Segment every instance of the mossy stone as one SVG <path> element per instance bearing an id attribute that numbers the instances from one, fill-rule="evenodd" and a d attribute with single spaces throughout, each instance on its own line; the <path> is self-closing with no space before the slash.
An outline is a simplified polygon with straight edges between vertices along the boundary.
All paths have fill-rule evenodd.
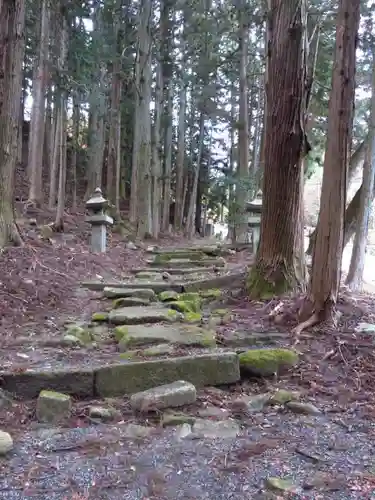
<path id="1" fill-rule="evenodd" d="M 114 330 L 114 336 L 117 342 L 119 342 L 123 337 L 128 335 L 128 327 L 124 325 L 122 326 L 117 326 Z"/>
<path id="2" fill-rule="evenodd" d="M 196 419 L 195 417 L 189 415 L 183 414 L 171 414 L 167 413 L 162 415 L 162 417 L 160 421 L 161 426 L 165 427 L 170 426 L 179 426 L 187 423 L 188 424 L 193 425 Z"/>
<path id="3" fill-rule="evenodd" d="M 221 297 L 222 293 L 220 289 L 209 289 L 207 290 L 203 290 L 200 292 L 200 296 L 205 299 L 216 299 Z"/>
<path id="4" fill-rule="evenodd" d="M 106 312 L 94 312 L 92 316 L 92 321 L 95 322 L 104 322 L 108 321 L 108 313 Z"/>
<path id="5" fill-rule="evenodd" d="M 286 370 L 295 366 L 299 360 L 298 354 L 294 351 L 286 349 L 259 349 L 249 350 L 240 354 L 239 357 L 240 367 L 242 371 L 251 375 L 267 377 L 275 374 L 279 374 Z"/>
<path id="6" fill-rule="evenodd" d="M 296 491 L 296 487 L 294 483 L 289 479 L 285 479 L 274 477 L 270 477 L 266 479 L 266 487 L 276 492 L 281 492 L 279 493 L 285 492 L 292 493 Z"/>
<path id="7" fill-rule="evenodd" d="M 180 300 L 179 301 L 175 301 L 168 304 L 170 308 L 181 313 L 196 312 L 197 312 L 196 307 L 196 303 L 192 302 Z"/>
<path id="8" fill-rule="evenodd" d="M 227 309 L 214 309 L 211 314 L 215 316 L 218 316 L 223 317 L 230 313 L 229 312 Z"/>
<path id="9" fill-rule="evenodd" d="M 158 296 L 159 300 L 163 302 L 177 301 L 180 299 L 180 295 L 177 292 L 173 291 L 169 291 L 168 290 L 161 292 Z"/>
<path id="10" fill-rule="evenodd" d="M 180 313 L 176 310 L 170 308 L 167 312 L 167 317 L 170 322 L 173 322 L 178 320 L 181 319 L 181 313 Z"/>
<path id="11" fill-rule="evenodd" d="M 93 336 L 91 332 L 87 329 L 80 326 L 74 325 L 72 325 L 67 328 L 67 333 L 65 337 L 64 338 L 66 343 L 67 341 L 67 337 L 74 337 L 79 340 L 82 344 L 87 344 L 93 341 Z"/>
<path id="12" fill-rule="evenodd" d="M 274 405 L 283 405 L 289 402 L 294 401 L 298 401 L 300 398 L 300 393 L 296 391 L 290 391 L 282 389 L 281 389 L 272 394 L 269 400 L 269 404 Z"/>
<path id="13" fill-rule="evenodd" d="M 171 259 L 169 255 L 167 254 L 159 254 L 155 256 L 154 261 L 156 263 L 162 264 L 170 261 Z"/>
<path id="14" fill-rule="evenodd" d="M 124 307 L 145 306 L 149 305 L 150 304 L 150 300 L 148 299 L 136 297 L 122 297 L 124 298 L 119 298 L 114 300 L 113 303 L 113 308 L 116 309 Z"/>
<path id="15" fill-rule="evenodd" d="M 202 320 L 202 316 L 200 313 L 196 312 L 186 312 L 184 315 L 184 320 L 188 323 L 200 323 Z"/>

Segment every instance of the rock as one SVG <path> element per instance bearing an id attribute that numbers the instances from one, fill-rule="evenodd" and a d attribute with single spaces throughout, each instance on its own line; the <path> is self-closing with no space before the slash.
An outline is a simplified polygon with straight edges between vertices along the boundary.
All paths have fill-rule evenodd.
<path id="1" fill-rule="evenodd" d="M 96 371 L 95 382 L 95 390 L 98 397 L 121 396 L 146 390 L 156 386 L 170 383 L 182 379 L 192 383 L 195 387 L 200 387 L 229 384 L 237 382 L 240 378 L 238 358 L 234 352 L 218 352 L 209 354 L 202 354 L 148 361 L 132 361 L 99 367 Z"/>
<path id="2" fill-rule="evenodd" d="M 165 292 L 161 292 L 158 297 L 160 301 L 165 302 L 167 302 L 179 300 L 180 295 L 177 292 L 173 291 L 163 291 Z"/>
<path id="3" fill-rule="evenodd" d="M 67 334 L 64 338 L 69 337 L 74 337 L 80 341 L 82 345 L 89 344 L 93 340 L 91 332 L 86 328 L 76 325 L 69 325 L 66 330 Z"/>
<path id="4" fill-rule="evenodd" d="M 7 409 L 11 408 L 12 404 L 12 398 L 10 394 L 9 394 L 5 391 L 1 389 L 0 390 L 0 409 Z"/>
<path id="5" fill-rule="evenodd" d="M 356 328 L 355 331 L 360 333 L 375 334 L 375 324 L 368 323 L 364 322 L 360 323 L 359 323 Z"/>
<path id="6" fill-rule="evenodd" d="M 200 292 L 200 296 L 205 299 L 217 299 L 221 297 L 222 293 L 220 289 L 209 289 L 207 290 L 203 290 Z"/>
<path id="7" fill-rule="evenodd" d="M 145 412 L 163 409 L 170 407 L 179 407 L 191 404 L 196 401 L 196 389 L 193 384 L 181 380 L 172 383 L 152 388 L 145 391 L 136 393 L 131 396 L 130 401 L 133 410 Z"/>
<path id="8" fill-rule="evenodd" d="M 265 480 L 266 487 L 276 492 L 285 493 L 295 493 L 297 489 L 295 485 L 291 480 L 274 477 L 270 477 Z"/>
<path id="9" fill-rule="evenodd" d="M 4 372 L 1 374 L 2 380 L 2 387 L 7 391 L 21 396 L 27 399 L 36 398 L 42 390 L 46 387 L 50 389 L 83 398 L 94 398 L 94 371 L 92 367 L 83 366 L 79 368 L 54 369 L 50 368 L 38 370 L 26 370 L 22 372 Z"/>
<path id="10" fill-rule="evenodd" d="M 84 346 L 84 343 L 79 339 L 73 335 L 67 334 L 62 338 L 62 345 L 64 346 L 75 347 L 79 347 Z"/>
<path id="11" fill-rule="evenodd" d="M 13 448 L 13 440 L 10 434 L 4 431 L 0 431 L 0 456 L 3 456 L 10 452 Z"/>
<path id="12" fill-rule="evenodd" d="M 281 405 L 283 405 L 287 403 L 292 401 L 296 401 L 300 399 L 300 393 L 296 391 L 290 391 L 282 389 L 280 389 L 270 396 L 269 401 L 270 404 Z"/>
<path id="13" fill-rule="evenodd" d="M 118 298 L 113 301 L 113 308 L 115 309 L 124 307 L 145 306 L 149 305 L 150 303 L 150 299 L 145 298 L 133 297 L 120 297 L 122 298 Z"/>
<path id="14" fill-rule="evenodd" d="M 317 415 L 321 414 L 321 412 L 317 407 L 310 403 L 306 403 L 294 401 L 288 401 L 285 406 L 288 409 L 294 413 L 298 414 L 311 415 Z"/>
<path id="15" fill-rule="evenodd" d="M 185 424 L 185 423 L 191 425 L 195 422 L 196 418 L 192 416 L 184 414 L 175 414 L 165 413 L 165 415 L 164 413 L 160 422 L 163 427 L 172 426 L 179 426 Z"/>
<path id="16" fill-rule="evenodd" d="M 109 314 L 109 322 L 116 325 L 132 325 L 148 323 L 156 323 L 165 321 L 169 322 L 177 319 L 177 315 L 170 312 L 166 308 L 158 306 L 138 307 L 132 306 L 134 307 L 127 307 L 111 310 Z"/>
<path id="17" fill-rule="evenodd" d="M 202 322 L 202 314 L 197 312 L 186 312 L 184 315 L 184 321 L 191 324 L 198 324 Z"/>
<path id="18" fill-rule="evenodd" d="M 38 421 L 44 423 L 56 423 L 60 422 L 66 418 L 70 417 L 72 406 L 71 396 L 65 394 L 47 390 L 43 390 L 38 396 L 36 408 L 36 416 Z"/>
<path id="19" fill-rule="evenodd" d="M 251 413 L 261 412 L 270 401 L 270 393 L 266 393 L 262 394 L 248 396 L 244 396 L 233 402 L 239 407 L 243 404 L 244 411 Z"/>
<path id="20" fill-rule="evenodd" d="M 151 272 L 141 271 L 143 272 L 139 272 L 134 276 L 138 279 L 145 279 L 149 280 L 156 279 L 161 279 L 161 274 L 157 272 Z"/>
<path id="21" fill-rule="evenodd" d="M 211 439 L 220 438 L 234 438 L 238 436 L 240 432 L 240 428 L 237 422 L 232 419 L 228 419 L 220 421 L 216 421 L 203 419 L 196 419 L 193 425 L 192 429 L 192 433 L 191 437 L 196 438 L 207 438 Z"/>
<path id="22" fill-rule="evenodd" d="M 249 350 L 240 354 L 239 357 L 240 367 L 242 372 L 255 376 L 267 377 L 282 373 L 295 366 L 299 360 L 298 354 L 294 351 L 286 349 L 259 349 Z"/>
<path id="23" fill-rule="evenodd" d="M 93 322 L 104 322 L 108 321 L 108 318 L 109 316 L 107 312 L 96 312 L 92 314 L 92 318 L 91 318 Z"/>
<path id="24" fill-rule="evenodd" d="M 168 354 L 172 354 L 174 349 L 173 346 L 169 345 L 170 344 L 162 343 L 164 344 L 155 345 L 143 350 L 141 354 L 144 356 L 149 356 L 149 357 L 165 355 Z"/>
<path id="25" fill-rule="evenodd" d="M 130 241 L 126 243 L 126 248 L 130 250 L 137 250 L 137 246 L 131 241 Z"/>
<path id="26" fill-rule="evenodd" d="M 191 424 L 187 423 L 183 423 L 178 429 L 177 438 L 178 440 L 182 440 L 187 438 L 187 437 L 191 436 L 192 432 L 192 428 Z"/>
<path id="27" fill-rule="evenodd" d="M 121 353 L 131 348 L 141 347 L 146 345 L 171 343 L 179 345 L 193 345 L 205 347 L 216 347 L 216 342 L 215 338 L 216 332 L 199 327 L 179 324 L 167 325 L 160 324 L 156 325 L 145 325 L 117 326 L 114 331 L 115 337 L 119 344 L 119 349 Z"/>
<path id="28" fill-rule="evenodd" d="M 246 331 L 240 331 L 236 330 L 232 332 L 227 332 L 225 340 L 225 345 L 231 347 L 244 347 L 244 348 L 252 346 L 260 345 L 262 346 L 267 345 L 278 344 L 279 341 L 285 339 L 286 335 L 278 332 L 274 333 L 254 333 Z M 215 319 L 214 317 L 209 319 Z"/>
<path id="29" fill-rule="evenodd" d="M 103 292 L 104 297 L 113 299 L 120 298 L 135 297 L 153 300 L 156 298 L 155 292 L 151 289 L 146 288 L 142 289 L 143 288 L 138 289 L 136 288 L 132 289 L 126 288 L 104 287 Z"/>
<path id="30" fill-rule="evenodd" d="M 121 432 L 121 437 L 125 438 L 134 439 L 145 438 L 150 435 L 153 431 L 153 427 L 148 427 L 132 423 L 128 424 L 125 424 L 120 428 Z"/>
<path id="31" fill-rule="evenodd" d="M 199 417 L 204 418 L 208 418 L 212 419 L 223 420 L 223 417 L 227 418 L 229 413 L 227 409 L 226 409 L 211 405 L 210 405 L 205 408 L 200 409 L 198 412 Z"/>
<path id="32" fill-rule="evenodd" d="M 108 421 L 113 419 L 115 415 L 113 411 L 110 409 L 104 407 L 96 406 L 90 406 L 89 409 L 89 417 L 95 419 L 99 419 L 104 421 Z"/>

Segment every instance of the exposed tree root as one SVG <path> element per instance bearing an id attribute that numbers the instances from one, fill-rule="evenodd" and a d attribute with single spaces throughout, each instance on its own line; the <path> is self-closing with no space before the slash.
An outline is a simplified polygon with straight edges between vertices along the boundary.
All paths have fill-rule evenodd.
<path id="1" fill-rule="evenodd" d="M 301 333 L 306 329 L 317 324 L 321 321 L 319 314 L 314 312 L 307 320 L 300 323 L 292 330 L 292 333 L 295 337 L 295 341 L 293 345 L 294 347 L 297 343 L 298 344 Z"/>

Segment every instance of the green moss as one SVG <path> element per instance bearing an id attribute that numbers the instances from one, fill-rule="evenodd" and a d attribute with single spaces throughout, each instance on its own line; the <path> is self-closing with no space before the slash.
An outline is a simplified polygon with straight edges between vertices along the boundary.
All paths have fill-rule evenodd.
<path id="1" fill-rule="evenodd" d="M 161 292 L 158 296 L 159 300 L 163 302 L 175 301 L 180 299 L 180 295 L 177 292 L 173 291 L 169 291 L 168 290 Z"/>
<path id="2" fill-rule="evenodd" d="M 169 321 L 173 322 L 178 320 L 180 317 L 180 316 L 179 312 L 173 309 L 168 309 L 167 313 L 167 317 Z"/>
<path id="3" fill-rule="evenodd" d="M 124 338 L 122 337 L 128 336 L 129 332 L 128 331 L 128 327 L 126 326 L 117 326 L 114 330 L 114 336 L 117 342 L 118 342 Z"/>
<path id="4" fill-rule="evenodd" d="M 202 319 L 202 315 L 200 313 L 196 312 L 186 312 L 184 315 L 184 320 L 189 323 L 200 323 Z"/>
<path id="5" fill-rule="evenodd" d="M 162 264 L 170 261 L 171 259 L 169 255 L 167 254 L 157 254 L 154 258 L 154 262 L 157 264 Z"/>
<path id="6" fill-rule="evenodd" d="M 299 283 L 295 275 L 291 271 L 287 271 L 284 264 L 274 269 L 260 265 L 252 267 L 249 272 L 246 282 L 246 288 L 250 298 L 254 300 L 270 300 L 276 296 L 282 295 L 290 291 L 298 288 Z"/>
<path id="7" fill-rule="evenodd" d="M 284 370 L 294 366 L 298 363 L 299 358 L 297 352 L 286 349 L 256 349 L 252 350 L 249 350 L 240 354 L 239 357 L 240 366 L 242 370 L 256 376 L 271 376 Z"/>
<path id="8" fill-rule="evenodd" d="M 119 358 L 122 359 L 128 360 L 133 359 L 139 357 L 139 351 L 128 351 L 119 354 Z"/>
<path id="9" fill-rule="evenodd" d="M 223 317 L 230 313 L 229 312 L 227 309 L 215 309 L 217 310 L 213 310 L 211 314 L 214 316 L 218 316 Z"/>
<path id="10" fill-rule="evenodd" d="M 94 312 L 92 316 L 92 321 L 95 322 L 104 322 L 108 321 L 108 313 L 106 312 Z"/>
<path id="11" fill-rule="evenodd" d="M 93 339 L 93 336 L 91 331 L 85 328 L 76 325 L 72 325 L 68 327 L 66 332 L 68 337 L 75 337 L 82 344 L 86 344 L 90 343 Z"/>
<path id="12" fill-rule="evenodd" d="M 68 401 L 72 398 L 70 396 L 66 394 L 53 391 L 49 390 L 42 390 L 39 395 L 40 398 L 57 399 L 61 401 Z"/>
<path id="13" fill-rule="evenodd" d="M 276 404 L 281 405 L 285 404 L 291 401 L 298 401 L 300 398 L 300 393 L 296 391 L 290 391 L 282 389 L 281 389 L 277 391 L 270 397 L 269 402 L 269 404 L 274 405 Z"/>
<path id="14" fill-rule="evenodd" d="M 175 310 L 181 313 L 198 312 L 199 312 L 200 308 L 198 304 L 196 302 L 192 301 L 183 300 L 179 300 L 179 301 L 170 302 L 169 305 L 170 308 Z"/>
<path id="15" fill-rule="evenodd" d="M 210 289 L 208 290 L 203 290 L 200 292 L 200 296 L 205 299 L 216 299 L 221 297 L 222 293 L 220 289 Z"/>

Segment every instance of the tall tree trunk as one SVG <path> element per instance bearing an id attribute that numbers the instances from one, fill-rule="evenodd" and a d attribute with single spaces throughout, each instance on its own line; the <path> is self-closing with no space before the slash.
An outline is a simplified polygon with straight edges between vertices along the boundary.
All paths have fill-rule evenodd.
<path id="1" fill-rule="evenodd" d="M 186 237 L 191 238 L 194 236 L 195 222 L 195 215 L 197 194 L 201 162 L 204 144 L 204 131 L 205 119 L 203 113 L 201 113 L 199 122 L 200 124 L 200 128 L 198 140 L 198 156 L 196 162 L 196 166 L 194 170 L 193 178 L 192 191 L 191 189 L 189 204 L 187 217 L 185 233 Z"/>
<path id="2" fill-rule="evenodd" d="M 110 105 L 110 118 L 109 129 L 108 150 L 107 173 L 107 198 L 113 203 L 115 203 L 116 193 L 116 187 L 115 183 L 117 180 L 116 171 L 117 169 L 119 145 L 118 144 L 121 139 L 121 132 L 120 128 L 121 118 L 121 89 L 122 85 L 121 72 L 121 45 L 120 41 L 121 15 L 122 0 L 118 0 L 116 6 L 114 16 L 114 32 L 116 48 L 116 52 L 112 70 L 111 92 Z M 119 217 L 119 212 L 116 217 Z"/>
<path id="3" fill-rule="evenodd" d="M 60 100 L 59 104 L 56 131 L 55 146 L 59 159 L 59 177 L 57 203 L 56 216 L 54 224 L 54 229 L 57 231 L 64 231 L 64 213 L 65 205 L 66 183 L 67 160 L 66 157 L 66 93 L 64 89 L 60 89 Z M 68 29 L 67 22 L 62 11 L 60 12 L 61 20 L 61 29 L 60 52 L 58 63 L 58 70 L 60 75 L 63 74 L 65 67 L 67 55 L 68 41 Z"/>
<path id="4" fill-rule="evenodd" d="M 137 238 L 143 238 L 151 234 L 152 228 L 151 199 L 151 123 L 150 112 L 151 90 L 151 20 L 152 5 L 151 0 L 142 0 L 140 6 L 140 15 L 138 35 L 137 64 L 140 74 L 138 78 L 140 84 L 138 88 L 139 95 L 137 100 L 137 104 L 135 130 L 135 139 L 134 148 L 137 148 L 135 157 L 137 161 L 132 167 L 137 170 L 138 180 L 136 205 L 137 231 Z"/>
<path id="5" fill-rule="evenodd" d="M 375 164 L 375 45 L 372 48 L 373 66 L 372 71 L 372 88 L 371 107 L 369 123 L 369 137 L 363 171 L 362 191 L 360 201 L 359 219 L 358 219 L 351 260 L 346 282 L 352 290 L 361 291 L 363 284 L 363 278 L 367 241 L 369 217 L 372 203 L 374 186 Z"/>
<path id="6" fill-rule="evenodd" d="M 229 167 L 228 171 L 229 175 L 228 196 L 228 240 L 234 243 L 235 241 L 235 209 L 234 186 L 234 182 L 233 182 L 235 170 L 235 135 L 234 131 L 235 115 L 235 90 L 234 85 L 231 85 L 230 104 L 231 107 L 230 112 L 230 135 L 229 139 L 230 145 L 228 163 L 229 163 Z"/>
<path id="7" fill-rule="evenodd" d="M 187 98 L 187 86 L 185 73 L 187 68 L 185 54 L 183 57 L 181 71 L 179 105 L 178 128 L 178 143 L 177 148 L 176 171 L 175 205 L 174 226 L 175 231 L 180 231 L 183 218 L 183 191 L 184 187 L 183 185 L 184 173 L 185 151 L 186 116 Z M 184 54 L 186 50 L 184 38 L 184 33 L 181 36 L 181 52 Z"/>
<path id="8" fill-rule="evenodd" d="M 248 225 L 246 209 L 246 202 L 248 201 L 249 185 L 249 121 L 247 72 L 248 62 L 248 40 L 249 34 L 247 0 L 241 0 L 239 7 L 239 44 L 240 58 L 239 85 L 240 89 L 239 98 L 239 126 L 238 137 L 239 159 L 237 174 L 236 191 L 235 240 L 242 243 L 246 241 L 247 231 Z"/>
<path id="9" fill-rule="evenodd" d="M 13 204 L 14 188 L 14 178 L 17 159 L 19 134 L 19 122 L 22 87 L 22 65 L 24 53 L 25 0 L 0 0 L 0 7 L 0 249 L 8 244 L 21 245 L 22 241 L 15 220 Z"/>
<path id="10" fill-rule="evenodd" d="M 348 166 L 348 156 L 350 149 L 354 102 L 355 82 L 355 55 L 360 15 L 360 0 L 340 0 L 338 9 L 336 35 L 335 56 L 332 77 L 332 87 L 329 105 L 327 138 L 320 208 L 316 240 L 312 261 L 312 267 L 309 294 L 301 311 L 302 318 L 310 312 L 311 316 L 294 330 L 297 335 L 305 328 L 325 319 L 336 320 L 335 309 L 340 284 L 341 272 L 341 265 Z"/>
<path id="11" fill-rule="evenodd" d="M 172 152 L 173 130 L 172 126 L 173 102 L 173 63 L 172 59 L 173 47 L 173 26 L 174 22 L 172 14 L 172 7 L 174 3 L 172 0 L 164 0 L 161 4 L 161 16 L 160 20 L 161 42 L 161 55 L 163 78 L 164 114 L 163 118 L 164 132 L 164 167 L 163 178 L 164 182 L 163 197 L 162 229 L 165 233 L 169 231 L 170 221 L 171 192 L 172 162 Z"/>
<path id="12" fill-rule="evenodd" d="M 71 161 L 72 181 L 72 208 L 73 212 L 77 212 L 77 190 L 78 186 L 77 175 L 77 155 L 79 147 L 80 120 L 80 97 L 78 91 L 75 91 L 73 95 L 73 107 L 72 128 L 73 144 Z"/>
<path id="13" fill-rule="evenodd" d="M 359 213 L 360 199 L 362 191 L 362 184 L 346 208 L 344 221 L 344 233 L 343 250 L 354 235 L 356 224 Z M 366 149 L 369 143 L 368 138 L 364 141 L 362 141 L 351 156 L 348 171 L 348 187 L 354 175 L 354 174 L 358 169 L 363 161 L 364 161 Z M 313 232 L 310 234 L 308 247 L 306 251 L 306 255 L 312 255 L 316 238 L 316 234 L 317 228 L 315 228 Z M 375 191 L 371 197 L 373 199 L 375 195 Z"/>
<path id="14" fill-rule="evenodd" d="M 301 247 L 303 243 L 298 226 L 300 214 L 302 166 L 301 162 L 306 140 L 305 130 L 306 116 L 305 78 L 306 74 L 306 19 L 305 2 L 298 0 L 270 0 L 270 10 L 268 14 L 268 68 L 266 92 L 266 121 L 264 153 L 265 157 L 263 184 L 263 210 L 261 222 L 261 236 L 255 265 L 250 272 L 247 285 L 250 296 L 256 298 L 265 298 L 304 286 L 304 278 Z"/>
<path id="15" fill-rule="evenodd" d="M 163 149 L 161 140 L 163 107 L 164 102 L 163 97 L 163 74 L 161 61 L 159 60 L 156 72 L 155 108 L 155 115 L 153 131 L 152 158 L 152 212 L 153 216 L 152 235 L 154 239 L 158 238 L 161 226 L 162 202 L 162 153 Z M 159 59 L 160 57 L 160 50 L 159 52 Z"/>
<path id="16" fill-rule="evenodd" d="M 42 172 L 44 135 L 45 94 L 47 81 L 48 65 L 47 59 L 48 55 L 49 33 L 49 19 L 50 15 L 49 10 L 48 0 L 42 0 L 41 5 L 41 30 L 37 63 L 33 85 L 33 98 L 31 128 L 29 138 L 30 142 L 28 166 L 30 174 L 29 203 L 34 206 L 40 206 L 43 197 L 42 186 Z"/>

